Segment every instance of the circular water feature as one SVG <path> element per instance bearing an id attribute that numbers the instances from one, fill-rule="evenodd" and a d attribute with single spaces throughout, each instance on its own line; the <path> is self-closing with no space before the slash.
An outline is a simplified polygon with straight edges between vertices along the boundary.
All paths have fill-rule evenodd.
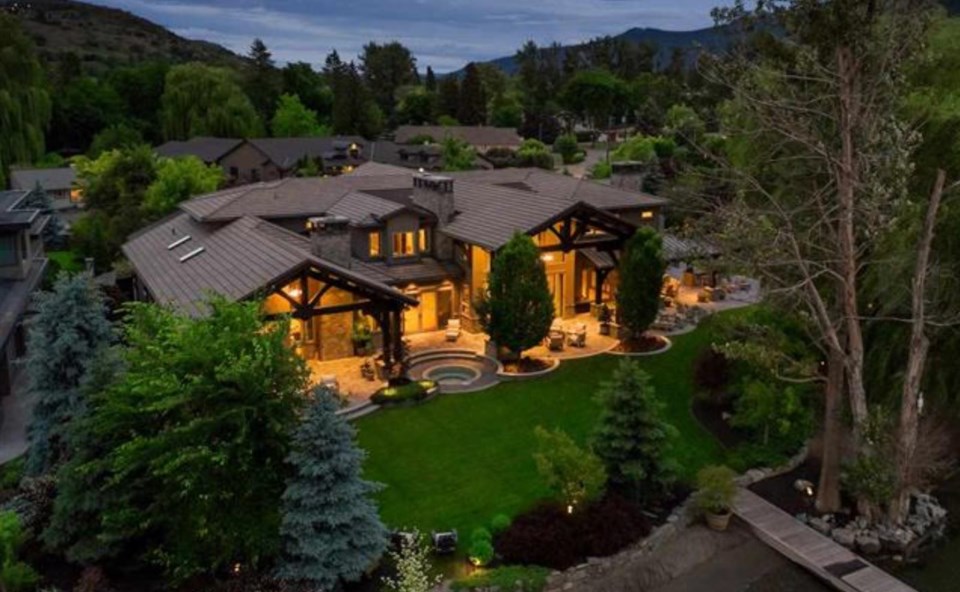
<path id="1" fill-rule="evenodd" d="M 456 364 L 439 365 L 424 372 L 423 377 L 436 382 L 440 385 L 467 385 L 478 379 L 481 375 L 480 371 L 472 367 Z"/>

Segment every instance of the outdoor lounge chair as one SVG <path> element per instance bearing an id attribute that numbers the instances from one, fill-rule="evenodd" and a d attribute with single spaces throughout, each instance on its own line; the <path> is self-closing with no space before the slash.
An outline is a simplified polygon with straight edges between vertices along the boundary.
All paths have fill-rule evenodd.
<path id="1" fill-rule="evenodd" d="M 563 351 L 565 334 L 561 331 L 555 331 L 551 330 L 547 338 L 548 349 L 552 351 Z"/>
<path id="2" fill-rule="evenodd" d="M 456 551 L 458 540 L 458 535 L 456 529 L 444 532 L 431 531 L 431 540 L 433 552 L 437 554 L 451 554 Z"/>
<path id="3" fill-rule="evenodd" d="M 461 333 L 461 323 L 460 319 L 449 319 L 445 332 L 446 341 L 449 341 L 453 342 L 457 341 Z"/>
<path id="4" fill-rule="evenodd" d="M 567 334 L 569 345 L 580 348 L 585 347 L 587 328 L 585 323 L 577 323 L 572 330 Z"/>

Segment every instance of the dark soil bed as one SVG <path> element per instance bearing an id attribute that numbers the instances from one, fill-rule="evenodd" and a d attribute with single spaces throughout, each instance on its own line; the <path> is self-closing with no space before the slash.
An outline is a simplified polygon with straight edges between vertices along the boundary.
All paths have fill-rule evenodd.
<path id="1" fill-rule="evenodd" d="M 613 350 L 622 353 L 649 353 L 662 350 L 668 347 L 669 343 L 664 337 L 652 335 L 643 335 L 640 339 L 621 340 Z"/>
<path id="2" fill-rule="evenodd" d="M 543 359 L 538 358 L 523 357 L 519 361 L 503 362 L 504 371 L 509 373 L 518 374 L 527 374 L 539 372 L 546 370 L 552 366 L 551 362 Z"/>
<path id="3" fill-rule="evenodd" d="M 808 480 L 816 487 L 819 478 L 820 464 L 818 460 L 809 459 L 792 471 L 757 482 L 748 488 L 754 492 L 791 515 L 803 514 L 812 515 L 818 514 L 814 505 L 815 498 L 807 496 L 797 490 L 794 485 L 798 479 Z M 836 514 L 835 518 L 838 525 L 843 526 L 855 516 L 851 515 Z M 843 499 L 843 508 L 849 508 L 854 507 L 850 499 Z"/>
<path id="4" fill-rule="evenodd" d="M 724 418 L 724 414 L 731 414 L 733 410 L 732 405 L 718 403 L 698 398 L 693 401 L 692 412 L 697 421 L 728 449 L 732 449 L 746 441 L 744 434 L 733 427 Z"/>

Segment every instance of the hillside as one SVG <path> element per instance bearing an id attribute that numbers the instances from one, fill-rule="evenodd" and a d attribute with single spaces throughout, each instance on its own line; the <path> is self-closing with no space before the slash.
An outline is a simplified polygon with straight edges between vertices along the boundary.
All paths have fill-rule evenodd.
<path id="1" fill-rule="evenodd" d="M 159 25 L 125 11 L 71 0 L 0 0 L 0 9 L 19 18 L 25 30 L 34 40 L 43 59 L 48 62 L 58 62 L 68 53 L 75 53 L 81 60 L 86 71 L 93 72 L 114 65 L 150 60 L 162 60 L 176 63 L 194 61 L 233 67 L 240 67 L 244 59 L 221 46 L 209 42 L 184 39 Z"/>

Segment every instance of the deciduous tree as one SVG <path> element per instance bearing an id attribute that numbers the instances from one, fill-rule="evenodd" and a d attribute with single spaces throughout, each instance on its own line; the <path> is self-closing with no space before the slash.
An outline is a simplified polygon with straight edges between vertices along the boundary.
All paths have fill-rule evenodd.
<path id="1" fill-rule="evenodd" d="M 296 95 L 283 94 L 280 98 L 271 121 L 271 130 L 274 137 L 316 137 L 329 135 L 329 130 L 320 125 L 317 113 L 307 108 Z"/>
<path id="2" fill-rule="evenodd" d="M 161 102 L 161 123 L 166 140 L 184 140 L 196 136 L 232 137 L 239 138 L 256 137 L 262 135 L 263 127 L 260 116 L 230 71 L 197 63 L 173 66 L 167 74 L 164 93 Z"/>
<path id="3" fill-rule="evenodd" d="M 215 164 L 207 165 L 196 156 L 188 155 L 176 158 L 161 158 L 157 160 L 156 178 L 146 190 L 142 206 L 148 218 L 155 219 L 163 216 L 174 210 L 179 203 L 194 196 L 212 192 L 218 189 L 225 180 L 222 168 Z"/>

